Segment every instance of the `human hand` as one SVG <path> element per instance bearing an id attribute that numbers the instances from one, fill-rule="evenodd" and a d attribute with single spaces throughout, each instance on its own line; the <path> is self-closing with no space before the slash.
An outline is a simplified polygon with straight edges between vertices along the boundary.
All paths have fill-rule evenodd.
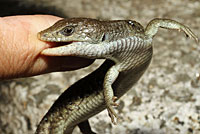
<path id="1" fill-rule="evenodd" d="M 32 76 L 46 73 L 60 71 L 66 71 L 78 69 L 89 65 L 94 61 L 92 60 L 75 57 L 56 57 L 46 56 L 40 55 L 40 52 L 45 49 L 50 47 L 51 45 L 42 41 L 37 38 L 37 33 L 42 30 L 43 30 L 52 25 L 61 18 L 53 16 L 47 15 L 28 15 L 26 16 L 18 16 L 4 17 L 0 18 L 0 40 L 1 38 L 0 45 L 0 79 L 7 79 Z"/>

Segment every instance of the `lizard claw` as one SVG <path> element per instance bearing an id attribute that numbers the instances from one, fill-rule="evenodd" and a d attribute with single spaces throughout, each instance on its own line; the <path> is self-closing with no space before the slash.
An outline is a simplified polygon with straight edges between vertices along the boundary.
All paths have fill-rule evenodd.
<path id="1" fill-rule="evenodd" d="M 185 27 L 180 28 L 179 31 L 183 31 L 185 33 L 186 37 L 193 38 L 198 44 L 198 37 L 192 33 L 192 32 L 189 28 L 185 26 Z"/>
<path id="2" fill-rule="evenodd" d="M 116 125 L 119 119 L 119 117 L 112 106 L 117 106 L 119 105 L 115 102 L 117 99 L 117 97 L 113 96 L 115 97 L 111 98 L 113 99 L 108 102 L 107 103 L 107 109 L 110 117 L 113 124 Z"/>
<path id="3" fill-rule="evenodd" d="M 114 106 L 119 106 L 118 102 L 117 104 L 116 102 L 118 98 L 117 98 L 115 95 L 112 99 L 111 105 Z"/>

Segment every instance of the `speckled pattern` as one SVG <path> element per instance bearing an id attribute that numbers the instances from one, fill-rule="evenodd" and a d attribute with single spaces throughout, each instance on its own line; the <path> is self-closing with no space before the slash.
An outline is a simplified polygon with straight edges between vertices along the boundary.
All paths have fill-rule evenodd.
<path id="1" fill-rule="evenodd" d="M 193 41 L 184 37 L 184 34 L 177 33 L 176 31 L 170 31 L 160 30 L 158 35 L 154 38 L 154 54 L 152 63 L 137 85 L 120 100 L 118 109 L 121 119 L 118 125 L 111 125 L 110 119 L 105 111 L 90 119 L 93 130 L 99 134 L 200 134 L 200 87 L 194 81 L 196 73 L 200 72 L 200 46 Z M 5 134 L 31 134 L 36 130 L 36 125 L 51 105 L 61 92 L 93 69 L 95 65 L 83 70 L 72 72 L 50 74 L 29 78 L 3 82 L 0 83 L 0 133 Z M 88 17 L 106 19 L 132 19 L 138 21 L 145 26 L 153 18 L 158 17 L 174 19 L 187 25 L 199 36 L 200 24 L 200 1 L 196 0 L 119 0 L 67 0 L 39 0 L 35 5 L 44 4 L 51 6 L 55 6 L 69 17 Z M 35 0 L 24 0 L 24 2 L 33 2 Z M 79 134 L 79 130 L 77 129 L 73 134 Z M 11 95 L 16 97 L 10 98 Z"/>

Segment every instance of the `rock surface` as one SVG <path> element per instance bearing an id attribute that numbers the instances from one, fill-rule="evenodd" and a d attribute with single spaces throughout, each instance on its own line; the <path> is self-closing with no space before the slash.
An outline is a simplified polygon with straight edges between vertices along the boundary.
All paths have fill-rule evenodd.
<path id="1" fill-rule="evenodd" d="M 158 34 L 154 39 L 154 54 L 152 63 L 142 78 L 119 102 L 120 105 L 117 110 L 121 117 L 118 125 L 112 125 L 106 110 L 90 119 L 93 130 L 99 134 L 200 134 L 200 82 L 197 78 L 200 71 L 200 46 L 193 41 L 184 37 L 184 34 L 174 31 L 160 30 Z M 76 81 L 92 71 L 100 62 L 96 62 L 95 64 L 85 69 L 71 72 L 59 73 L 55 73 L 23 79 L 19 79 L 10 81 L 0 81 L 0 134 L 30 134 L 34 133 L 37 124 L 55 100 L 64 90 Z M 174 19 L 187 25 L 199 36 L 200 26 L 200 1 L 196 0 L 118 0 L 58 0 L 54 1 L 50 0 L 24 0 L 19 3 L 22 5 L 35 5 L 36 8 L 42 6 L 46 8 L 55 7 L 60 13 L 67 17 L 88 17 L 104 19 L 132 19 L 138 21 L 144 26 L 152 19 L 158 17 Z M 77 127 L 73 134 L 79 134 Z"/>

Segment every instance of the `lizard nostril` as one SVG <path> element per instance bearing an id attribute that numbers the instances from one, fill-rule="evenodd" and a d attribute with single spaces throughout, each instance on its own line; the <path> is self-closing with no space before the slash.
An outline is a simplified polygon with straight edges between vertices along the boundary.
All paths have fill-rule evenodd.
<path id="1" fill-rule="evenodd" d="M 37 35 L 38 39 L 43 40 L 47 40 L 47 37 L 48 39 L 50 35 L 48 33 L 44 32 L 39 32 Z"/>
<path id="2" fill-rule="evenodd" d="M 42 37 L 48 37 L 48 33 L 44 33 L 40 35 L 44 36 Z"/>

